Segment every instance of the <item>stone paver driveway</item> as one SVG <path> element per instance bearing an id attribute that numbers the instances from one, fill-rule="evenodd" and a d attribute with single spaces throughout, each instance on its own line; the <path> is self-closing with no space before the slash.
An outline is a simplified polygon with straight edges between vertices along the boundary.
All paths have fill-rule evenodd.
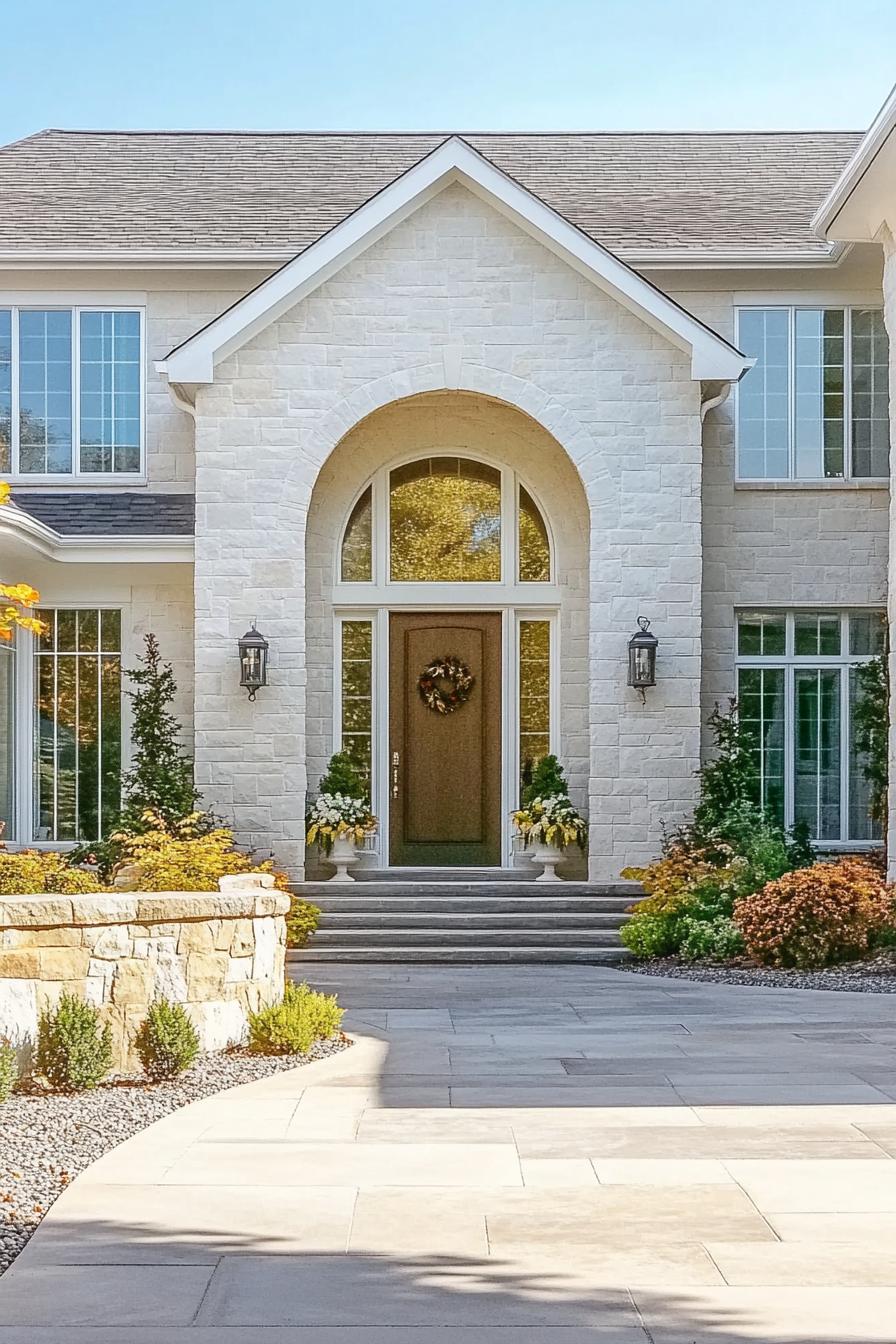
<path id="1" fill-rule="evenodd" d="M 120 1147 L 74 1183 L 0 1286 L 0 1344 L 524 1344 L 651 1344 L 894 1341 L 896 1331 L 896 997 L 719 988 L 583 968 L 398 968 L 314 965 L 307 979 L 340 992 L 359 1042 L 346 1055 L 196 1104 Z"/>

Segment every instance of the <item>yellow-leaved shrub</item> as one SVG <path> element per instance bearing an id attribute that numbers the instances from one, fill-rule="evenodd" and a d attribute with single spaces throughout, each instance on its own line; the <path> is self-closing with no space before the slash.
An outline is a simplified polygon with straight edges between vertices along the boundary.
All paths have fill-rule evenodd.
<path id="1" fill-rule="evenodd" d="M 105 888 L 95 875 L 82 869 L 69 866 L 64 855 L 56 852 L 26 850 L 13 853 L 3 850 L 0 854 L 0 896 L 53 894 L 70 895 L 98 893 Z"/>
<path id="2" fill-rule="evenodd" d="M 135 889 L 151 892 L 178 891 L 217 891 L 219 878 L 239 873 L 260 872 L 273 874 L 276 888 L 288 890 L 287 874 L 276 871 L 271 860 L 253 863 L 251 856 L 235 848 L 232 829 L 222 824 L 207 830 L 202 829 L 203 820 L 198 813 L 177 823 L 166 824 L 160 817 L 147 814 L 145 818 L 151 828 L 142 834 L 121 836 L 123 863 L 128 869 L 130 884 Z"/>

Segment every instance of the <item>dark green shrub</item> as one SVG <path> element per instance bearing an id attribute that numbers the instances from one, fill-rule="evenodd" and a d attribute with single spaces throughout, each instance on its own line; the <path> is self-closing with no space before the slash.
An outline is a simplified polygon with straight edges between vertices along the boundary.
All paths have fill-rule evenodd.
<path id="1" fill-rule="evenodd" d="M 0 1104 L 8 1100 L 14 1090 L 18 1077 L 18 1069 L 17 1052 L 7 1040 L 0 1038 Z"/>
<path id="2" fill-rule="evenodd" d="M 698 919 L 686 915 L 681 922 L 681 940 L 679 950 L 681 957 L 688 961 L 705 959 L 725 961 L 744 953 L 744 941 L 739 929 L 729 917 L 723 916 L 710 920 Z"/>
<path id="3" fill-rule="evenodd" d="M 326 771 L 319 782 L 319 794 L 339 794 L 346 798 L 361 799 L 368 802 L 368 786 L 356 763 L 347 752 L 338 752 L 331 757 Z"/>
<path id="4" fill-rule="evenodd" d="M 287 981 L 282 1001 L 249 1015 L 250 1050 L 258 1053 L 277 1055 L 307 1053 L 316 1040 L 332 1038 L 338 1031 L 343 1013 L 334 996 L 328 996 L 311 990 L 307 984 L 295 985 Z"/>
<path id="5" fill-rule="evenodd" d="M 55 1009 L 48 1009 L 40 1016 L 35 1061 L 36 1071 L 44 1077 L 54 1089 L 63 1092 L 73 1092 L 95 1088 L 108 1073 L 112 1062 L 111 1032 L 108 1026 L 100 1027 L 98 1009 L 67 993 L 63 993 Z"/>
<path id="6" fill-rule="evenodd" d="M 145 635 L 145 652 L 138 660 L 140 666 L 125 673 L 136 690 L 128 693 L 133 705 L 132 739 L 133 748 L 131 769 L 123 776 L 124 801 L 120 829 L 138 833 L 146 829 L 144 814 L 151 811 L 169 824 L 196 814 L 198 794 L 193 782 L 193 763 L 181 747 L 181 727 L 169 710 L 176 694 L 176 685 L 171 664 L 163 662 L 155 635 Z"/>
<path id="7" fill-rule="evenodd" d="M 193 1063 L 199 1052 L 199 1042 L 195 1027 L 181 1004 L 159 999 L 150 1006 L 147 1016 L 139 1028 L 135 1041 L 135 1047 L 145 1073 L 153 1082 L 175 1078 Z"/>
<path id="8" fill-rule="evenodd" d="M 870 787 L 869 810 L 871 818 L 880 824 L 885 834 L 887 815 L 889 710 L 889 683 L 887 654 L 881 655 L 855 667 L 858 694 L 852 710 L 852 718 L 855 734 L 855 748 L 862 772 Z"/>
<path id="9" fill-rule="evenodd" d="M 568 797 L 568 785 L 563 768 L 555 754 L 549 754 L 539 760 L 532 771 L 529 779 L 524 781 L 521 793 L 521 808 L 527 808 L 535 798 L 545 798 L 557 796 Z"/>
<path id="10" fill-rule="evenodd" d="M 673 955 L 679 948 L 681 919 L 675 912 L 640 915 L 636 914 L 621 927 L 620 938 L 624 945 L 636 958 L 643 959 Z"/>
<path id="11" fill-rule="evenodd" d="M 300 898 L 293 897 L 289 913 L 286 918 L 287 938 L 287 946 L 291 948 L 299 948 L 304 946 L 317 929 L 320 915 L 320 909 L 311 903 Z"/>

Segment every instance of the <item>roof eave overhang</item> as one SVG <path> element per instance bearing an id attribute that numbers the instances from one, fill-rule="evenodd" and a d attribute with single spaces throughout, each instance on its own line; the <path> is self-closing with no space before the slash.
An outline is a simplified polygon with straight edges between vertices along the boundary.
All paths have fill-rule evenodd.
<path id="1" fill-rule="evenodd" d="M 8 506 L 0 514 L 0 539 L 8 537 L 38 553 L 42 557 L 65 563 L 113 563 L 125 561 L 129 563 L 192 563 L 194 556 L 193 538 L 129 534 L 124 536 L 62 534 L 20 509 Z"/>
<path id="2" fill-rule="evenodd" d="M 695 380 L 740 378 L 750 363 L 741 353 L 626 264 L 455 136 L 416 164 L 220 316 L 156 364 L 157 370 L 178 386 L 212 383 L 216 366 L 448 186 L 458 182 L 499 211 L 660 334 L 691 355 L 691 375 Z"/>
<path id="3" fill-rule="evenodd" d="M 824 201 L 811 219 L 811 227 L 817 235 L 832 242 L 873 241 L 878 237 L 882 223 L 893 219 L 896 208 L 896 87 L 895 85 L 871 126 Z"/>

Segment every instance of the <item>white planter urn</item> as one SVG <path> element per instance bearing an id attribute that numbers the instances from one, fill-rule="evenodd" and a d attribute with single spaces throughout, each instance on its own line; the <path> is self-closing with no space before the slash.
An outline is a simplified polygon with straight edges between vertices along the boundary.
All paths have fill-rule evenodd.
<path id="1" fill-rule="evenodd" d="M 556 872 L 556 867 L 562 860 L 564 856 L 563 850 L 558 847 L 539 842 L 532 846 L 529 856 L 533 863 L 542 865 L 543 871 L 535 880 L 539 882 L 558 882 L 563 881 Z"/>
<path id="2" fill-rule="evenodd" d="M 335 866 L 336 870 L 329 882 L 343 883 L 354 882 L 354 878 L 348 870 L 360 860 L 356 852 L 356 846 L 354 838 L 344 835 L 336 837 L 328 857 L 328 861 Z"/>

